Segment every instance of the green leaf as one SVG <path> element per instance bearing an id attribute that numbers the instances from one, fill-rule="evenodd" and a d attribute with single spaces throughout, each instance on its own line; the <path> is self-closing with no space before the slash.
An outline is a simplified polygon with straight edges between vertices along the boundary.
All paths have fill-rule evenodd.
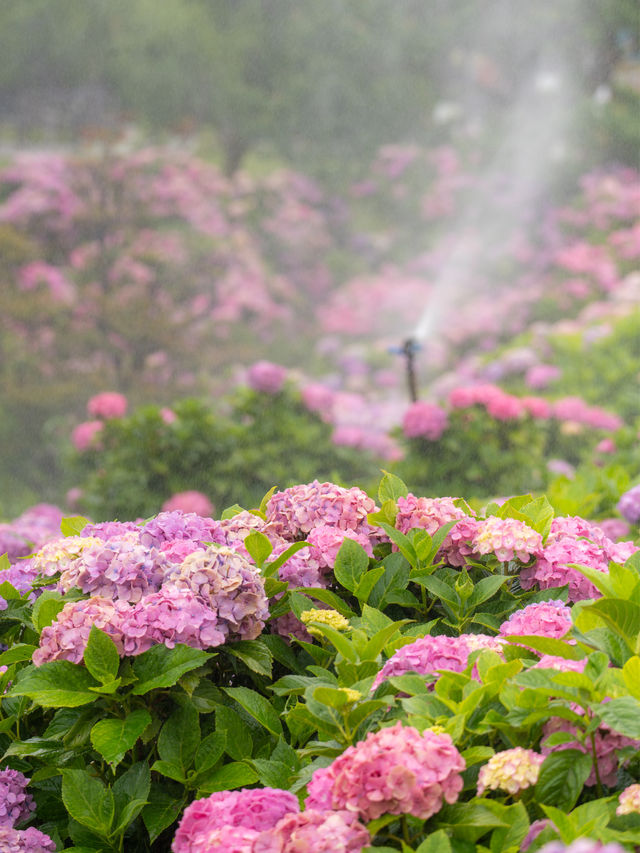
<path id="1" fill-rule="evenodd" d="M 640 701 L 632 696 L 622 696 L 592 708 L 607 726 L 616 731 L 631 738 L 640 739 Z"/>
<path id="2" fill-rule="evenodd" d="M 148 803 L 142 810 L 142 818 L 149 835 L 152 844 L 164 830 L 177 820 L 184 806 L 184 800 L 177 798 L 165 789 L 165 785 L 159 784 L 152 787 L 148 797 Z"/>
<path id="3" fill-rule="evenodd" d="M 232 518 L 239 513 L 244 511 L 244 508 L 237 504 L 233 504 L 233 505 L 224 509 L 221 516 L 221 520 L 226 520 Z"/>
<path id="4" fill-rule="evenodd" d="M 122 832 L 136 818 L 148 801 L 150 789 L 150 773 L 147 761 L 135 763 L 121 776 L 113 784 L 113 791 L 116 813 L 116 821 L 115 832 Z"/>
<path id="5" fill-rule="evenodd" d="M 165 722 L 160 733 L 157 746 L 160 759 L 186 771 L 191 765 L 201 739 L 199 720 L 199 714 L 191 703 L 178 706 L 178 707 Z"/>
<path id="6" fill-rule="evenodd" d="M 83 658 L 86 667 L 94 678 L 104 684 L 114 681 L 117 676 L 120 663 L 119 653 L 111 637 L 105 632 L 92 625 Z"/>
<path id="7" fill-rule="evenodd" d="M 380 525 L 384 530 L 394 544 L 396 544 L 400 552 L 414 568 L 418 563 L 418 558 L 411 540 L 394 527 L 381 521 Z"/>
<path id="8" fill-rule="evenodd" d="M 283 733 L 279 714 L 270 702 L 264 697 L 255 691 L 245 687 L 236 687 L 232 688 L 223 688 L 226 693 L 239 704 L 259 723 L 266 729 L 277 736 L 281 736 Z"/>
<path id="9" fill-rule="evenodd" d="M 194 768 L 197 773 L 201 773 L 207 771 L 217 763 L 224 753 L 227 742 L 225 734 L 215 730 L 201 741 L 196 752 L 194 762 Z"/>
<path id="10" fill-rule="evenodd" d="M 384 559 L 383 564 L 385 571 L 373 588 L 369 600 L 374 608 L 382 610 L 389 602 L 394 594 L 406 590 L 409 580 L 410 569 L 402 555 L 396 553 L 390 555 Z"/>
<path id="11" fill-rule="evenodd" d="M 349 538 L 345 538 L 337 554 L 334 569 L 334 574 L 339 583 L 350 592 L 354 592 L 364 574 L 366 573 L 369 565 L 369 558 L 363 547 L 357 542 Z"/>
<path id="12" fill-rule="evenodd" d="M 356 598 L 362 603 L 366 603 L 375 585 L 385 572 L 384 566 L 378 566 L 364 573 L 360 579 L 354 591 Z"/>
<path id="13" fill-rule="evenodd" d="M 628 660 L 624 665 L 622 669 L 623 678 L 626 686 L 629 692 L 635 699 L 640 700 L 640 657 L 636 655 Z M 0 656 L 0 663 L 2 663 L 2 656 Z"/>
<path id="14" fill-rule="evenodd" d="M 62 598 L 59 592 L 52 590 L 44 590 L 34 603 L 32 610 L 32 622 L 36 630 L 40 633 L 44 627 L 51 625 L 56 619 L 58 614 L 63 608 L 65 603 Z"/>
<path id="15" fill-rule="evenodd" d="M 555 513 L 553 507 L 545 495 L 543 495 L 527 503 L 520 507 L 520 512 L 529 519 L 528 524 L 539 533 L 542 535 L 544 541 L 549 533 Z"/>
<path id="16" fill-rule="evenodd" d="M 386 471 L 383 471 L 383 476 L 379 484 L 378 491 L 378 499 L 381 504 L 389 500 L 397 502 L 398 497 L 406 497 L 408 494 L 408 488 L 404 482 L 398 477 Z"/>
<path id="17" fill-rule="evenodd" d="M 439 830 L 429 835 L 416 849 L 414 853 L 451 853 L 452 850 L 449 838 L 444 830 Z"/>
<path id="18" fill-rule="evenodd" d="M 115 766 L 120 763 L 127 751 L 132 749 L 139 737 L 151 722 L 151 716 L 147 710 L 139 709 L 132 712 L 124 719 L 117 719 L 101 720 L 95 724 L 91 731 L 91 742 L 95 750 L 100 753 L 107 762 Z"/>
<path id="19" fill-rule="evenodd" d="M 494 595 L 507 580 L 507 576 L 503 575 L 493 575 L 482 579 L 476 583 L 471 594 L 468 599 L 467 604 L 468 611 L 474 609 L 479 605 Z"/>
<path id="20" fill-rule="evenodd" d="M 259 782 L 263 785 L 275 788 L 284 789 L 288 789 L 290 783 L 292 772 L 292 768 L 283 762 L 275 760 L 261 759 L 255 759 L 250 763 L 257 773 Z"/>
<path id="21" fill-rule="evenodd" d="M 29 667 L 22 671 L 17 682 L 9 692 L 8 696 L 26 696 L 43 707 L 75 707 L 96 701 L 96 695 L 89 688 L 97 686 L 91 674 L 82 666 L 66 661 L 54 661 L 38 667 Z"/>
<path id="22" fill-rule="evenodd" d="M 261 639 L 247 641 L 240 641 L 230 644 L 225 644 L 223 648 L 224 652 L 238 658 L 251 670 L 261 675 L 271 676 L 273 657 L 269 649 Z"/>
<path id="23" fill-rule="evenodd" d="M 197 795 L 206 794 L 210 794 L 219 791 L 231 790 L 251 785 L 258 781 L 258 773 L 251 767 L 247 764 L 240 762 L 232 762 L 217 769 L 201 784 Z"/>
<path id="24" fill-rule="evenodd" d="M 2 581 L 0 584 L 0 596 L 7 601 L 13 600 L 18 601 L 22 598 L 21 594 L 12 584 L 7 581 Z"/>
<path id="25" fill-rule="evenodd" d="M 244 545 L 249 554 L 257 566 L 261 568 L 273 550 L 273 545 L 266 535 L 258 531 L 252 531 L 244 538 Z"/>
<path id="26" fill-rule="evenodd" d="M 114 800 L 112 792 L 98 779 L 90 775 L 86 770 L 78 769 L 62 769 L 62 800 L 69 814 L 79 823 L 101 836 L 109 836 L 114 816 Z"/>
<path id="27" fill-rule="evenodd" d="M 79 535 L 86 526 L 91 523 L 89 520 L 82 516 L 70 516 L 68 517 L 64 517 L 61 521 L 60 528 L 61 532 L 64 537 Z"/>
<path id="28" fill-rule="evenodd" d="M 562 640 L 554 638 L 537 635 L 510 635 L 503 638 L 512 644 L 525 646 L 543 654 L 556 656 L 571 660 L 582 660 L 585 656 L 585 651 Z"/>
<path id="29" fill-rule="evenodd" d="M 581 793 L 585 782 L 591 771 L 593 763 L 591 756 L 576 749 L 566 749 L 553 752 L 547 756 L 540 769 L 538 781 L 535 787 L 536 799 L 541 803 L 551 804 L 562 809 L 567 812 L 572 809 Z"/>
<path id="30" fill-rule="evenodd" d="M 232 758 L 238 761 L 251 756 L 253 751 L 253 741 L 248 728 L 236 711 L 226 705 L 220 705 L 215 709 L 216 721 L 216 731 L 225 737 L 226 744 L 225 751 Z"/>
<path id="31" fill-rule="evenodd" d="M 273 576 L 284 563 L 292 556 L 299 551 L 305 548 L 311 547 L 309 542 L 298 541 L 292 544 L 276 558 L 270 562 L 266 562 L 262 567 L 262 573 L 265 578 L 269 578 Z"/>
<path id="32" fill-rule="evenodd" d="M 154 689 L 173 686 L 183 674 L 200 666 L 213 656 L 212 654 L 181 644 L 176 645 L 172 650 L 161 644 L 153 646 L 147 651 L 135 658 L 133 665 L 133 671 L 140 683 L 134 686 L 133 691 L 134 695 L 142 695 Z"/>
<path id="33" fill-rule="evenodd" d="M 8 649 L 0 654 L 0 665 L 7 666 L 11 664 L 30 660 L 34 651 L 37 647 L 30 644 L 18 643 L 13 645 Z"/>
<path id="34" fill-rule="evenodd" d="M 259 507 L 258 512 L 262 517 L 266 517 L 267 506 L 270 499 L 277 490 L 277 486 L 273 486 L 263 497 Z"/>

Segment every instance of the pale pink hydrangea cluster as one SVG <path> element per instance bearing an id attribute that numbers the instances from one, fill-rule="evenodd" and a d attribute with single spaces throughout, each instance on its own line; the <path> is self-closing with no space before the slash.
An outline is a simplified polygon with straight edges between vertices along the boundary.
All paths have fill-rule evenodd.
<path id="1" fill-rule="evenodd" d="M 358 819 L 357 815 L 346 810 L 336 811 L 327 811 L 308 809 L 303 812 L 286 815 L 270 830 L 263 831 L 253 842 L 251 853 L 359 853 L 370 844 L 371 838 L 367 830 Z"/>
<path id="2" fill-rule="evenodd" d="M 616 809 L 616 814 L 619 816 L 629 814 L 640 814 L 640 783 L 634 783 L 625 788 L 619 795 L 619 803 Z"/>
<path id="3" fill-rule="evenodd" d="M 527 788 L 534 786 L 538 779 L 540 768 L 544 760 L 544 756 L 532 750 L 518 747 L 495 753 L 479 771 L 477 789 L 477 795 L 481 796 L 488 790 L 500 790 L 505 791 L 512 796 Z"/>
<path id="4" fill-rule="evenodd" d="M 445 538 L 437 556 L 450 566 L 459 567 L 465 566 L 468 562 L 468 558 L 476 556 L 474 541 L 480 522 L 477 518 L 465 517 L 456 522 Z"/>
<path id="5" fill-rule="evenodd" d="M 91 537 L 107 541 L 128 532 L 135 532 L 140 533 L 140 525 L 134 522 L 106 521 L 107 522 L 91 523 L 87 524 L 80 532 L 80 536 L 85 537 Z"/>
<path id="6" fill-rule="evenodd" d="M 542 668 L 553 669 L 558 672 L 583 672 L 587 663 L 587 658 L 576 660 L 564 658 L 552 655 L 544 655 L 532 666 L 535 668 Z"/>
<path id="7" fill-rule="evenodd" d="M 34 651 L 32 659 L 36 666 L 56 660 L 68 660 L 74 663 L 80 663 L 93 625 L 109 634 L 121 656 L 124 652 L 121 624 L 123 616 L 129 612 L 130 607 L 125 601 L 115 601 L 95 596 L 88 599 L 66 603 L 53 624 L 42 629 L 39 648 Z"/>
<path id="8" fill-rule="evenodd" d="M 227 853 L 229 842 L 233 840 L 233 833 L 229 832 L 226 837 L 211 838 L 212 833 L 239 829 L 248 831 L 246 839 L 242 839 L 243 843 L 252 842 L 262 830 L 273 828 L 284 816 L 300 812 L 297 798 L 288 791 L 266 787 L 264 788 L 217 792 L 206 798 L 195 800 L 185 809 L 172 844 L 172 853 Z"/>
<path id="9" fill-rule="evenodd" d="M 429 498 L 425 497 L 417 497 L 410 492 L 406 497 L 399 497 L 397 501 L 398 511 L 395 522 L 396 529 L 405 534 L 413 528 L 425 529 L 431 536 L 443 525 L 451 521 L 466 518 L 466 513 L 460 508 L 456 506 L 452 497 Z"/>
<path id="10" fill-rule="evenodd" d="M 470 654 L 479 649 L 485 649 L 499 653 L 502 651 L 502 640 L 483 634 L 463 634 L 456 637 L 441 635 L 427 635 L 401 647 L 385 663 L 374 679 L 372 689 L 376 689 L 382 682 L 389 678 L 411 672 L 424 675 L 436 675 L 440 670 L 463 672 L 467 667 Z"/>
<path id="11" fill-rule="evenodd" d="M 599 841 L 586 838 L 581 838 L 567 845 L 560 841 L 549 842 L 539 849 L 538 853 L 629 853 L 622 846 L 615 842 L 605 843 Z"/>
<path id="12" fill-rule="evenodd" d="M 153 546 L 160 547 L 165 541 L 190 540 L 195 542 L 202 547 L 211 543 L 226 544 L 226 539 L 220 522 L 211 518 L 203 517 L 193 512 L 186 513 L 178 510 L 163 511 L 144 524 L 140 530 L 140 539 L 143 544 L 149 547 Z"/>
<path id="13" fill-rule="evenodd" d="M 375 502 L 363 491 L 357 487 L 347 489 L 329 482 L 321 483 L 316 480 L 308 484 L 297 485 L 274 494 L 268 501 L 266 515 L 267 522 L 271 523 L 282 537 L 291 541 L 303 538 L 315 527 L 322 525 L 329 525 L 345 530 L 350 530 L 367 535 L 372 531 L 367 521 L 368 514 L 376 511 Z"/>
<path id="14" fill-rule="evenodd" d="M 545 589 L 568 585 L 568 597 L 571 602 L 600 596 L 599 590 L 583 575 L 568 565 L 574 563 L 586 566 L 607 573 L 609 561 L 623 562 L 639 548 L 631 542 L 615 543 L 608 539 L 598 527 L 577 517 L 557 517 L 552 523 L 550 532 L 544 547 L 533 564 L 522 569 L 520 573 L 520 582 L 523 589 L 529 589 L 536 585 L 541 589 Z"/>
<path id="15" fill-rule="evenodd" d="M 563 637 L 572 627 L 571 612 L 569 607 L 559 600 L 551 600 L 528 605 L 516 611 L 504 622 L 500 626 L 499 632 L 501 636 L 520 635 L 536 635 L 544 637 L 557 638 Z"/>
<path id="16" fill-rule="evenodd" d="M 100 444 L 98 437 L 104 428 L 104 424 L 102 420 L 92 420 L 80 423 L 72 430 L 71 437 L 72 442 L 77 451 L 83 452 L 91 448 L 99 448 Z"/>
<path id="17" fill-rule="evenodd" d="M 139 529 L 111 538 L 106 542 L 92 538 L 73 537 L 81 542 L 87 543 L 76 559 L 62 569 L 58 586 L 64 593 L 76 586 L 84 592 L 107 598 L 116 598 L 135 603 L 148 593 L 159 590 L 173 564 L 160 549 L 141 545 Z"/>
<path id="18" fill-rule="evenodd" d="M 35 810 L 36 806 L 32 796 L 25 790 L 30 780 L 17 770 L 8 768 L 0 771 L 0 826 L 7 826 L 12 827 L 16 824 L 25 822 Z"/>
<path id="19" fill-rule="evenodd" d="M 40 503 L 26 510 L 11 522 L 0 523 L 0 554 L 6 554 L 11 564 L 18 560 L 38 550 L 48 541 L 60 536 L 60 525 L 63 515 L 62 510 L 52 504 Z"/>
<path id="20" fill-rule="evenodd" d="M 327 767 L 316 770 L 309 783 L 306 808 L 324 810 L 347 810 L 357 815 L 365 822 L 375 819 L 384 814 L 409 814 L 425 820 L 439 811 L 445 801 L 451 804 L 457 800 L 463 786 L 461 773 L 465 768 L 465 763 L 449 735 L 427 729 L 421 735 L 414 727 L 405 727 L 399 722 L 394 726 L 369 733 L 364 741 L 350 747 Z"/>
<path id="21" fill-rule="evenodd" d="M 126 413 L 128 406 L 127 398 L 122 394 L 115 392 L 105 391 L 91 397 L 87 404 L 87 412 L 90 417 L 95 418 L 110 419 L 123 417 Z"/>
<path id="22" fill-rule="evenodd" d="M 370 538 L 362 533 L 349 529 L 345 530 L 331 525 L 320 525 L 311 529 L 306 540 L 313 545 L 312 552 L 319 552 L 321 565 L 331 570 L 335 565 L 337 554 L 346 538 L 354 540 L 364 548 L 370 558 L 374 556 Z"/>
<path id="23" fill-rule="evenodd" d="M 93 546 L 102 546 L 103 542 L 99 538 L 80 536 L 71 536 L 64 538 L 58 538 L 45 544 L 32 558 L 32 565 L 39 575 L 50 578 L 60 572 L 71 571 L 83 553 Z"/>
<path id="24" fill-rule="evenodd" d="M 254 639 L 263 631 L 265 619 L 269 616 L 268 603 L 264 589 L 264 580 L 253 565 L 232 548 L 212 545 L 205 549 L 196 551 L 186 557 L 170 576 L 169 581 L 172 587 L 192 592 L 216 614 L 218 627 L 225 637 L 236 639 Z"/>
<path id="25" fill-rule="evenodd" d="M 612 730 L 608 726 L 602 725 L 594 732 L 594 741 L 600 781 L 610 787 L 616 786 L 619 764 L 618 751 L 630 746 L 636 749 L 640 748 L 640 742 Z M 585 745 L 578 739 L 550 747 L 545 744 L 545 739 L 554 732 L 564 732 L 576 735 L 576 730 L 572 723 L 562 718 L 553 717 L 544 724 L 541 751 L 545 756 L 552 752 L 569 748 L 580 750 L 586 754 L 591 752 L 591 742 Z M 597 784 L 595 769 L 592 769 L 584 785 L 592 786 Z M 576 707 L 579 714 L 581 709 Z"/>
<path id="26" fill-rule="evenodd" d="M 521 562 L 527 562 L 542 549 L 542 535 L 523 522 L 516 519 L 492 516 L 479 522 L 472 541 L 475 552 L 480 555 L 495 554 L 497 559 L 504 562 L 513 560 L 517 557 Z"/>
<path id="27" fill-rule="evenodd" d="M 0 825 L 0 849 L 5 853 L 55 853 L 56 849 L 56 844 L 49 836 L 33 827 L 22 830 L 16 829 L 9 826 Z"/>
<path id="28" fill-rule="evenodd" d="M 432 441 L 437 441 L 446 430 L 448 423 L 447 413 L 439 405 L 425 401 L 415 401 L 406 411 L 403 417 L 402 424 L 403 432 L 407 438 L 422 438 Z"/>

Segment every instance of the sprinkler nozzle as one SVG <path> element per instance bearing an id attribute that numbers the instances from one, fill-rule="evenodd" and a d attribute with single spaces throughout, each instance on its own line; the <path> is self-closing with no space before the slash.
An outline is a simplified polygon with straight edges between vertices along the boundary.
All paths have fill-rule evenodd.
<path id="1" fill-rule="evenodd" d="M 418 398 L 417 389 L 417 383 L 415 369 L 415 354 L 422 349 L 421 344 L 413 338 L 409 337 L 403 342 L 401 346 L 395 346 L 389 347 L 389 352 L 395 354 L 404 356 L 406 364 L 408 390 L 411 401 L 416 402 Z"/>

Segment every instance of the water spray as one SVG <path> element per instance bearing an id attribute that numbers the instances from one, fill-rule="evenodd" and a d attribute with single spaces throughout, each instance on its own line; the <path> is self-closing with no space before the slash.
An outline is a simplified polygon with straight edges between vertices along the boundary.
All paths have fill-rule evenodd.
<path id="1" fill-rule="evenodd" d="M 405 361 L 408 391 L 411 402 L 416 402 L 418 398 L 417 385 L 417 380 L 415 366 L 415 354 L 422 349 L 421 344 L 417 342 L 415 338 L 409 336 L 400 347 L 390 347 L 389 352 L 403 356 Z"/>

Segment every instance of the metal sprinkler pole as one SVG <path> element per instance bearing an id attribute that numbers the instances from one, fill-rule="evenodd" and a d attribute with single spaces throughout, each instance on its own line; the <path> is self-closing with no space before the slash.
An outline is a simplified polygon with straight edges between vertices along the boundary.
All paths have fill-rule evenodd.
<path id="1" fill-rule="evenodd" d="M 415 367 L 415 354 L 420 347 L 413 338 L 408 338 L 403 344 L 401 351 L 405 358 L 406 364 L 408 390 L 411 402 L 416 402 L 418 398 L 417 383 L 417 379 Z"/>

